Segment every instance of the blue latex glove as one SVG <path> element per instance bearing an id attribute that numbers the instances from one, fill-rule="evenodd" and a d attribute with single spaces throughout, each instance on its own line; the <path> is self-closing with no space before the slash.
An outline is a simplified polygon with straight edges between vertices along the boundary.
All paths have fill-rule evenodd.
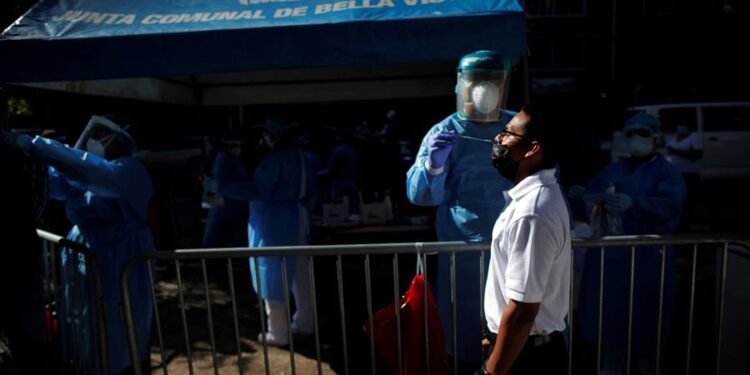
<path id="1" fill-rule="evenodd" d="M 11 132 L 4 130 L 0 130 L 0 143 L 2 143 L 12 147 L 17 148 L 23 151 L 28 151 L 30 147 L 31 143 L 31 137 L 27 135 L 21 133 Z"/>
<path id="2" fill-rule="evenodd" d="M 569 188 L 568 193 L 568 197 L 571 199 L 578 199 L 582 198 L 582 197 L 586 191 L 586 187 L 579 185 L 573 185 Z"/>
<path id="3" fill-rule="evenodd" d="M 212 193 L 218 193 L 219 187 L 219 183 L 217 180 L 210 178 L 205 178 L 203 182 L 203 188 L 205 192 Z"/>
<path id="4" fill-rule="evenodd" d="M 429 164 L 431 168 L 439 169 L 443 167 L 446 163 L 453 146 L 456 141 L 456 135 L 455 131 L 447 132 L 443 131 L 436 134 L 430 139 L 428 144 L 429 148 Z"/>
<path id="5" fill-rule="evenodd" d="M 605 193 L 604 197 L 607 207 L 615 211 L 624 211 L 630 208 L 633 202 L 631 197 L 626 194 L 620 193 Z"/>

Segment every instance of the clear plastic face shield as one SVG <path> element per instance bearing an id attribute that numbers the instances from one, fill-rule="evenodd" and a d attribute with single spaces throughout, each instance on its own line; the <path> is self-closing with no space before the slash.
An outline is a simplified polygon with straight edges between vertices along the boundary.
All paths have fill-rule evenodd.
<path id="1" fill-rule="evenodd" d="M 77 141 L 74 147 L 85 150 L 98 156 L 105 157 L 105 151 L 111 142 L 118 140 L 126 150 L 128 150 L 131 154 L 137 151 L 135 144 L 132 138 L 126 131 L 113 121 L 108 118 L 94 115 L 89 121 L 86 127 Z"/>
<path id="2" fill-rule="evenodd" d="M 457 114 L 460 119 L 469 121 L 480 122 L 494 122 L 499 120 L 503 115 L 503 111 L 507 101 L 507 94 L 509 83 L 509 72 L 504 70 L 473 70 L 471 71 L 462 71 L 457 73 L 456 96 Z"/>

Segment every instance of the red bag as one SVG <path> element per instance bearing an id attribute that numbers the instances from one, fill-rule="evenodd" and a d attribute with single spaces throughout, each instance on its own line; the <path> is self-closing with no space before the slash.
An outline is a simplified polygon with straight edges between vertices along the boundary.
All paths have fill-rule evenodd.
<path id="1" fill-rule="evenodd" d="M 445 337 L 442 327 L 437 306 L 429 289 L 425 291 L 423 274 L 419 273 L 413 278 L 410 288 L 400 299 L 401 346 L 402 350 L 403 375 L 422 375 L 427 374 L 427 370 L 425 352 L 424 295 L 426 291 L 427 296 L 429 347 L 430 374 L 445 375 L 450 373 L 445 347 Z M 373 314 L 373 325 L 375 346 L 387 364 L 397 373 L 398 363 L 397 325 L 394 304 L 390 304 Z M 368 334 L 370 328 L 369 321 L 365 321 L 363 328 Z"/>

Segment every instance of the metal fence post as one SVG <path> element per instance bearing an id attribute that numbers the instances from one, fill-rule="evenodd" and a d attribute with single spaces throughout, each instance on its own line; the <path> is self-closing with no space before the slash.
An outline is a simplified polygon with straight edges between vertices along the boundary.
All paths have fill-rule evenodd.
<path id="1" fill-rule="evenodd" d="M 96 320 L 97 334 L 95 340 L 98 354 L 96 361 L 99 365 L 100 374 L 109 375 L 106 323 L 106 312 L 101 280 L 101 274 L 96 263 L 93 253 L 90 249 L 82 244 L 37 228 L 36 232 L 39 238 L 45 241 L 45 246 L 47 250 L 51 248 L 60 253 L 67 251 L 74 254 L 73 258 L 78 262 L 79 254 L 83 256 L 87 272 L 86 280 L 90 282 L 94 292 L 94 303 L 87 301 L 89 305 L 93 305 L 94 314 L 89 313 L 89 317 Z M 52 285 L 57 289 L 54 294 L 58 308 L 62 306 L 61 302 L 64 297 L 60 290 L 63 285 L 57 283 L 59 277 L 61 278 L 63 274 L 68 275 L 75 274 L 79 271 L 75 269 L 67 272 L 58 272 L 57 267 L 71 267 L 70 260 L 64 265 L 55 261 L 56 257 L 53 253 L 51 264 L 52 268 L 50 272 L 54 281 L 45 280 L 45 285 Z M 56 244 L 57 246 L 47 246 L 46 244 Z M 64 304 L 69 307 L 70 303 Z M 70 313 L 65 315 L 69 317 Z"/>

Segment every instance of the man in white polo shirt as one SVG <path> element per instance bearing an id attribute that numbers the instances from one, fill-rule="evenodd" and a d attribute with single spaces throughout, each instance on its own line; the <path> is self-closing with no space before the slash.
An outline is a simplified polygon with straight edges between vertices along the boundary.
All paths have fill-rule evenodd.
<path id="1" fill-rule="evenodd" d="M 492 236 L 490 267 L 485 292 L 484 308 L 488 331 L 487 338 L 483 343 L 489 355 L 481 374 L 540 374 L 561 373 L 566 370 L 566 348 L 561 332 L 565 329 L 569 303 L 571 244 L 569 212 L 555 174 L 560 153 L 558 143 L 560 138 L 553 129 L 555 125 L 547 122 L 541 114 L 527 106 L 510 121 L 505 130 L 496 137 L 492 156 L 493 164 L 500 174 L 514 182 L 513 188 L 505 192 L 506 207 L 496 222 Z"/>

